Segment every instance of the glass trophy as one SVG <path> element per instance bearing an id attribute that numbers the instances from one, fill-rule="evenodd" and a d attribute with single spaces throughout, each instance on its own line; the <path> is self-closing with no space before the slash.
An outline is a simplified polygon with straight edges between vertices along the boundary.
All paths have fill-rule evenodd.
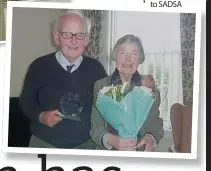
<path id="1" fill-rule="evenodd" d="M 82 100 L 81 99 L 79 94 L 78 93 L 74 93 L 70 92 L 71 93 L 66 94 L 63 96 L 62 97 L 60 101 L 60 108 L 62 113 L 61 116 L 62 118 L 67 119 L 79 121 L 81 121 L 80 114 L 82 112 L 83 108 L 84 105 Z"/>

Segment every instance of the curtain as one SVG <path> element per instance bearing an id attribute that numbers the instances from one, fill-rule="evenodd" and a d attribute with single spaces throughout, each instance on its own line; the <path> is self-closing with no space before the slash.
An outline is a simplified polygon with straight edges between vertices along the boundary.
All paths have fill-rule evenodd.
<path id="1" fill-rule="evenodd" d="M 0 0 L 0 41 L 5 41 L 6 39 L 6 15 L 5 17 L 6 13 L 7 1 L 19 1 L 17 0 Z"/>
<path id="2" fill-rule="evenodd" d="M 194 68 L 194 59 L 195 39 L 195 26 L 196 14 L 190 13 L 183 13 L 181 14 L 180 15 L 180 24 L 181 38 L 181 42 L 182 62 L 182 74 L 183 94 L 183 104 L 187 106 L 192 107 L 193 99 L 193 88 Z"/>
<path id="3" fill-rule="evenodd" d="M 6 2 L 2 0 L 0 0 L 0 41 L 5 41 L 6 37 L 6 26 L 5 19 L 5 15 L 4 11 L 6 10 L 4 10 L 6 7 Z"/>
<path id="4" fill-rule="evenodd" d="M 97 59 L 102 60 L 103 56 L 103 32 L 104 26 L 103 21 L 104 23 L 104 17 L 106 13 L 106 11 L 98 10 L 82 10 L 82 12 L 85 16 L 86 17 L 91 21 L 92 26 L 90 32 L 89 43 L 87 48 L 84 54 Z"/>

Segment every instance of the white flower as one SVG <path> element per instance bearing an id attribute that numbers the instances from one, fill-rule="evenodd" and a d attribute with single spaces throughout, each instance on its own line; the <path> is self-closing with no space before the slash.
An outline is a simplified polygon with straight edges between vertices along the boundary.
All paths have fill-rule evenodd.
<path id="1" fill-rule="evenodd" d="M 146 92 L 148 94 L 152 96 L 152 89 L 145 86 L 140 86 L 140 88 Z"/>
<path id="2" fill-rule="evenodd" d="M 112 89 L 112 95 L 114 100 L 116 100 L 116 89 L 118 88 L 115 87 L 113 88 Z"/>
<path id="3" fill-rule="evenodd" d="M 109 91 L 112 87 L 110 86 L 105 86 L 99 91 L 104 94 Z"/>
<path id="4" fill-rule="evenodd" d="M 129 82 L 125 82 L 121 88 L 121 93 L 124 93 L 126 87 L 128 83 Z"/>

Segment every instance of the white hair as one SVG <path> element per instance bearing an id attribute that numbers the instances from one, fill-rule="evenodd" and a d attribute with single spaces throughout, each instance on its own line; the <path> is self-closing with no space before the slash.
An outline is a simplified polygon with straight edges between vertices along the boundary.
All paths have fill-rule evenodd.
<path id="1" fill-rule="evenodd" d="M 137 45 L 139 52 L 140 64 L 142 64 L 145 60 L 145 55 L 141 39 L 137 36 L 130 34 L 128 34 L 124 36 L 117 40 L 116 44 L 115 45 L 111 54 L 111 58 L 115 61 L 116 61 L 117 53 L 118 50 L 120 46 L 124 44 L 125 43 L 135 43 Z"/>
<path id="2" fill-rule="evenodd" d="M 91 21 L 86 17 L 78 10 L 69 10 L 67 11 L 63 14 L 58 17 L 55 23 L 54 28 L 55 32 L 58 28 L 59 26 L 59 21 L 62 17 L 74 14 L 78 15 L 83 19 L 85 23 L 86 31 L 89 35 L 90 34 L 91 26 Z"/>

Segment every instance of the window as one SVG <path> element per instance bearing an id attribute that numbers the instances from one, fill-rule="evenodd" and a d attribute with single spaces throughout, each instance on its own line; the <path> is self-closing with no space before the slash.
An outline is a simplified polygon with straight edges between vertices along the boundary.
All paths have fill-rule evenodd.
<path id="1" fill-rule="evenodd" d="M 132 34 L 136 35 L 140 37 L 142 41 L 146 57 L 145 62 L 139 66 L 138 70 L 142 75 L 148 74 L 152 74 L 155 80 L 161 95 L 160 114 L 164 121 L 164 129 L 168 130 L 171 129 L 170 116 L 170 110 L 171 106 L 175 103 L 182 103 L 182 69 L 181 65 L 182 61 L 181 57 L 180 38 L 180 13 L 166 13 L 146 12 L 114 11 L 110 12 L 110 17 L 109 21 L 110 25 L 110 32 L 109 51 L 111 49 L 119 38 L 127 34 Z M 114 70 L 115 66 L 115 62 L 109 59 L 109 63 L 108 72 L 110 73 Z"/>

